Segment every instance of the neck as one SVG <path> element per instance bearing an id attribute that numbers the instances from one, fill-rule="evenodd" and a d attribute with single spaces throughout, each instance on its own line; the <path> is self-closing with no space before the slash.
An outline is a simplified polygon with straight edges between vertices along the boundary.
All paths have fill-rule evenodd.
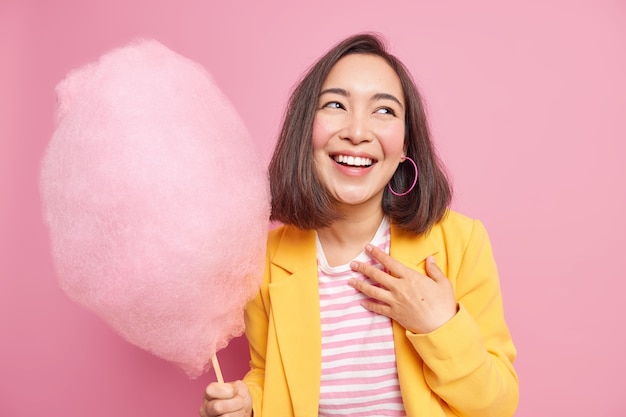
<path id="1" fill-rule="evenodd" d="M 329 264 L 332 266 L 344 264 L 353 259 L 364 250 L 365 245 L 371 241 L 380 225 L 384 215 L 382 208 L 379 204 L 378 206 L 369 210 L 360 210 L 344 211 L 344 218 L 327 227 L 317 230 L 319 239 Z"/>

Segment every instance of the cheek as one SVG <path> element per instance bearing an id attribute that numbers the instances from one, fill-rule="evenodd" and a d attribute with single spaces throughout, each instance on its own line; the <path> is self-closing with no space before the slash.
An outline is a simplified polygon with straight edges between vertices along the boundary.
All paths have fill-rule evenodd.
<path id="1" fill-rule="evenodd" d="M 322 118 L 316 117 L 314 120 L 312 134 L 312 145 L 314 150 L 321 149 L 325 146 L 327 142 L 329 137 L 330 127 Z"/>
<path id="2" fill-rule="evenodd" d="M 405 129 L 403 123 L 398 123 L 386 127 L 384 131 L 380 132 L 381 145 L 385 154 L 388 155 L 401 155 L 404 151 L 404 147 Z"/>

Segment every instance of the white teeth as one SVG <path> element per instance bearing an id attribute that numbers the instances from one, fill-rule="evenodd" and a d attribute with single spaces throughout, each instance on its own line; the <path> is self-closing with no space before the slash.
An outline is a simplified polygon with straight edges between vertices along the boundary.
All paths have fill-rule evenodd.
<path id="1" fill-rule="evenodd" d="M 349 156 L 345 155 L 338 155 L 334 157 L 335 161 L 344 164 L 352 166 L 368 166 L 372 165 L 373 161 L 369 158 Z"/>

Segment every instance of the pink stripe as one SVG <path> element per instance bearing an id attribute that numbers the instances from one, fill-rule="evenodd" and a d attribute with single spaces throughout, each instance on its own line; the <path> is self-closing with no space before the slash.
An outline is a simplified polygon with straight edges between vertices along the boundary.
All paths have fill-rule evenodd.
<path id="1" fill-rule="evenodd" d="M 389 342 L 393 342 L 393 338 L 391 334 L 390 336 L 384 335 L 369 337 L 365 337 L 361 340 L 356 339 L 342 340 L 331 342 L 327 342 L 323 344 L 324 348 L 331 349 L 335 349 L 344 347 L 349 346 L 353 346 L 361 343 L 368 344 Z"/>
<path id="2" fill-rule="evenodd" d="M 356 412 L 352 410 L 344 408 L 339 410 L 331 409 L 324 408 L 319 410 L 319 417 L 344 417 L 349 414 L 352 417 L 405 417 L 406 415 L 403 409 L 397 410 L 384 407 L 374 408 L 376 407 L 370 407 L 368 409 Z"/>
<path id="3" fill-rule="evenodd" d="M 406 415 L 403 411 L 382 409 L 380 410 L 371 410 L 363 411 L 356 413 L 350 413 L 351 417 L 405 417 Z M 339 413 L 336 412 L 328 413 L 320 410 L 319 417 L 345 417 L 345 412 Z"/>
<path id="4" fill-rule="evenodd" d="M 378 417 L 391 415 L 394 416 L 405 416 L 404 412 L 402 398 L 399 396 L 391 398 L 383 398 L 375 400 L 367 399 L 363 401 L 358 401 L 346 403 L 334 404 L 327 404 L 320 406 L 319 410 L 320 416 L 329 416 L 333 415 L 344 416 L 362 416 L 373 415 Z M 353 410 L 358 407 L 361 410 Z"/>
<path id="5" fill-rule="evenodd" d="M 373 384 L 397 379 L 393 375 L 385 374 L 386 375 L 370 376 L 366 376 L 355 378 L 346 378 L 325 380 L 324 383 L 325 385 L 334 386 L 338 385 L 341 386 L 345 385 L 350 386 L 369 384 Z"/>
<path id="6" fill-rule="evenodd" d="M 331 300 L 337 298 L 351 296 L 358 294 L 357 290 L 351 287 L 348 287 L 346 283 L 346 289 L 342 291 L 333 293 L 327 294 L 320 293 L 319 296 L 320 296 L 320 300 Z"/>
<path id="7" fill-rule="evenodd" d="M 406 414 L 403 412 L 395 410 L 390 410 L 385 409 L 381 410 L 369 410 L 360 412 L 355 414 L 353 413 L 350 415 L 353 417 L 406 417 Z M 320 411 L 319 417 L 344 417 L 346 414 L 325 413 Z"/>
<path id="8" fill-rule="evenodd" d="M 322 377 L 333 377 L 345 373 L 355 372 L 364 373 L 379 373 L 379 371 L 386 371 L 389 376 L 389 371 L 394 369 L 396 364 L 394 359 L 389 359 L 381 360 L 384 358 L 379 358 L 376 362 L 364 364 L 362 363 L 340 363 L 339 366 L 331 367 L 327 367 L 322 370 Z"/>
<path id="9" fill-rule="evenodd" d="M 319 287 L 323 289 L 331 289 L 347 285 L 347 281 L 353 276 L 356 276 L 351 274 L 346 276 L 342 275 L 342 279 L 336 279 L 325 281 L 321 281 L 320 279 Z M 320 278 L 322 278 L 321 275 Z"/>
<path id="10" fill-rule="evenodd" d="M 344 391 L 334 390 L 328 394 L 333 394 L 328 396 L 326 392 L 320 394 L 320 399 L 366 399 L 375 396 L 381 396 L 381 394 L 393 394 L 397 393 L 397 395 L 391 396 L 386 396 L 383 398 L 376 400 L 367 401 L 351 402 L 352 406 L 361 406 L 372 403 L 388 402 L 401 403 L 401 394 L 396 385 L 389 387 L 371 390 L 349 391 Z M 328 405 L 327 408 L 336 407 L 346 407 L 343 405 L 336 404 L 338 405 Z"/>
<path id="11" fill-rule="evenodd" d="M 380 407 L 379 409 L 371 407 L 370 409 L 365 410 L 358 412 L 350 411 L 352 410 L 345 411 L 345 409 L 337 410 L 324 409 L 319 411 L 319 417 L 344 417 L 349 414 L 352 417 L 405 417 L 406 415 L 403 410 L 397 410 Z"/>
<path id="12" fill-rule="evenodd" d="M 322 410 L 320 407 L 320 416 L 327 415 L 332 415 L 331 411 L 337 412 L 338 411 L 355 408 L 368 408 L 357 413 L 352 412 L 350 416 L 362 416 L 369 415 L 382 416 L 380 415 L 405 416 L 404 411 L 401 406 L 400 409 L 394 409 L 390 406 L 402 404 L 402 399 L 399 392 L 398 397 L 388 398 L 384 398 L 376 400 L 366 401 L 356 403 L 340 404 L 329 404 L 324 406 Z M 345 416 L 346 414 L 342 413 L 338 415 Z M 323 412 L 329 412 L 329 414 L 323 414 Z M 391 414 L 381 414 L 383 413 L 393 413 Z"/>
<path id="13" fill-rule="evenodd" d="M 323 369 L 321 374 L 323 380 L 326 377 L 334 377 L 346 373 L 367 373 L 378 374 L 382 371 L 386 371 L 386 374 L 389 378 L 389 371 L 395 369 L 395 359 L 387 359 L 383 360 L 379 360 L 374 363 L 365 364 L 361 363 L 343 363 L 338 366 Z M 393 374 L 395 375 L 395 370 Z"/>
<path id="14" fill-rule="evenodd" d="M 376 318 L 376 314 L 367 310 L 362 310 L 362 311 L 346 314 L 342 316 L 328 317 L 321 319 L 321 325 L 328 324 L 336 324 L 336 323 L 350 320 L 354 320 L 372 318 Z"/>
<path id="15" fill-rule="evenodd" d="M 351 410 L 357 407 L 347 407 L 335 408 L 325 407 L 319 410 L 319 417 L 344 417 L 348 415 L 351 417 L 368 417 L 372 416 L 377 417 L 405 417 L 406 415 L 401 404 L 399 409 L 393 409 L 387 406 L 384 404 L 374 404 L 363 410 L 359 411 Z"/>
<path id="16" fill-rule="evenodd" d="M 407 415 L 402 411 L 398 410 L 382 409 L 379 410 L 375 409 L 368 409 L 370 410 L 362 411 L 357 413 L 351 412 L 350 415 L 352 417 L 404 417 Z M 328 412 L 325 410 L 320 410 L 319 417 L 343 417 L 346 415 L 343 410 L 335 411 L 328 410 Z"/>
<path id="17" fill-rule="evenodd" d="M 332 304 L 327 306 L 322 306 L 320 307 L 321 313 L 323 313 L 329 311 L 335 311 L 342 310 L 342 311 L 351 307 L 358 306 L 360 306 L 362 301 L 363 301 L 364 297 L 360 297 L 362 298 L 356 298 L 352 299 L 348 302 L 336 304 Z"/>
<path id="18" fill-rule="evenodd" d="M 364 324 L 360 325 L 350 326 L 343 327 L 339 329 L 330 329 L 322 331 L 322 338 L 326 335 L 330 335 L 338 333 L 351 333 L 364 332 L 383 329 L 389 328 L 390 324 L 388 321 L 377 322 Z"/>
<path id="19" fill-rule="evenodd" d="M 379 356 L 395 355 L 395 352 L 393 348 L 389 348 L 387 349 L 380 349 L 363 352 L 359 352 L 358 357 L 365 358 L 369 358 Z M 345 352 L 337 354 L 325 356 L 323 362 L 330 362 L 337 361 L 345 359 L 354 358 L 355 356 L 355 352 Z"/>
<path id="20" fill-rule="evenodd" d="M 373 363 L 363 364 L 349 364 L 330 368 L 326 368 L 322 370 L 322 375 L 330 375 L 338 373 L 347 372 L 353 371 L 356 367 L 358 370 L 371 371 L 375 371 L 383 369 L 387 370 L 393 368 L 395 365 L 395 360 L 393 361 L 377 362 Z"/>

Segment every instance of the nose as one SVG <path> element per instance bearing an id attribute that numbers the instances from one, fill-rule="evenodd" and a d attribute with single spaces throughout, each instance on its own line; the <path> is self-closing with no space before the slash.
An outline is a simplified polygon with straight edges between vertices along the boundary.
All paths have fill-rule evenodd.
<path id="1" fill-rule="evenodd" d="M 373 138 L 373 134 L 371 130 L 368 117 L 360 114 L 352 113 L 347 116 L 346 125 L 342 133 L 342 138 L 350 141 L 354 144 L 358 144 L 362 142 L 370 142 Z"/>

